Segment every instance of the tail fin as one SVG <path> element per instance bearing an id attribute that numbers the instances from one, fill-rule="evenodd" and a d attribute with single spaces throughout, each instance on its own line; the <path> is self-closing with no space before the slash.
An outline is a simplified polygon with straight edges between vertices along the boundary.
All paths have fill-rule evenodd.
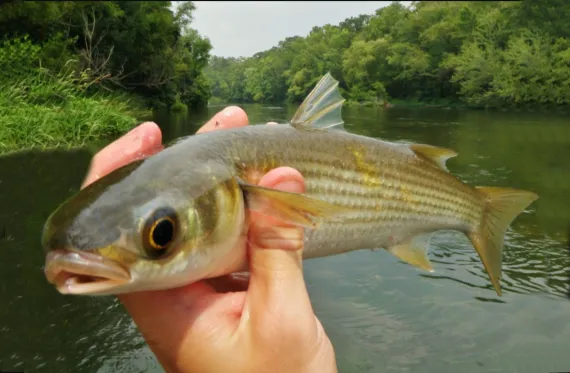
<path id="1" fill-rule="evenodd" d="M 502 260 L 502 252 L 506 230 L 517 216 L 534 201 L 538 199 L 538 195 L 532 192 L 514 189 L 490 187 L 476 187 L 486 198 L 484 211 L 481 222 L 477 230 L 470 232 L 468 236 L 478 253 L 494 287 L 498 295 L 502 295 L 500 284 Z"/>

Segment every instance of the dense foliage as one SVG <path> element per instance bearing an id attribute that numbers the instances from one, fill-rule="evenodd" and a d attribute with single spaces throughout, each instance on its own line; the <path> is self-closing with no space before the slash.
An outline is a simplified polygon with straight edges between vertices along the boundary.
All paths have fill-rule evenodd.
<path id="1" fill-rule="evenodd" d="M 288 38 L 270 50 L 259 53 L 250 58 L 212 58 L 206 72 L 212 87 L 212 94 L 216 100 L 240 102 L 254 102 L 301 101 L 322 75 L 329 70 L 338 81 L 345 96 L 353 102 L 381 103 L 394 100 L 429 102 L 457 102 L 476 107 L 490 107 L 532 105 L 570 105 L 570 29 L 567 25 L 570 15 L 570 2 L 563 0 L 527 0 L 522 2 L 415 2 L 408 8 L 397 2 L 378 10 L 375 14 L 349 18 L 335 26 L 314 27 L 308 36 Z"/>
<path id="2" fill-rule="evenodd" d="M 7 83 L 23 74 L 35 73 L 40 66 L 55 74 L 72 72 L 76 76 L 90 82 L 87 93 L 102 89 L 127 92 L 144 98 L 150 106 L 172 106 L 177 99 L 188 106 L 204 106 L 208 100 L 210 90 L 202 70 L 207 64 L 211 43 L 190 27 L 194 6 L 192 2 L 179 2 L 175 13 L 169 1 L 145 1 L 139 2 L 123 1 L 87 2 L 39 2 L 7 1 L 0 4 L 0 31 L 2 46 L 0 50 L 0 67 L 2 82 Z M 22 40 L 29 41 L 37 53 L 30 57 L 17 55 Z"/>
<path id="3" fill-rule="evenodd" d="M 135 2 L 117 1 L 95 2 L 35 2 L 10 1 L 0 4 L 0 102 L 0 153 L 37 147 L 78 146 L 103 138 L 117 136 L 131 129 L 143 116 L 141 107 L 169 107 L 178 110 L 206 105 L 210 96 L 210 89 L 203 72 L 209 58 L 210 42 L 190 27 L 194 6 L 192 2 L 179 2 L 174 12 L 170 2 Z"/>
<path id="4" fill-rule="evenodd" d="M 137 118 L 143 114 L 138 108 L 142 105 L 134 100 L 135 96 L 102 90 L 96 90 L 88 94 L 86 92 L 93 83 L 88 74 L 76 75 L 73 71 L 54 74 L 45 68 L 33 68 L 28 65 L 28 61 L 37 59 L 43 49 L 26 39 L 0 44 L 0 53 L 9 54 L 11 63 L 0 67 L 0 71 L 19 71 L 16 75 L 1 81 L 5 83 L 0 90 L 0 153 L 32 148 L 70 147 L 81 146 L 88 142 L 107 137 L 119 135 L 127 131 L 137 123 Z"/>

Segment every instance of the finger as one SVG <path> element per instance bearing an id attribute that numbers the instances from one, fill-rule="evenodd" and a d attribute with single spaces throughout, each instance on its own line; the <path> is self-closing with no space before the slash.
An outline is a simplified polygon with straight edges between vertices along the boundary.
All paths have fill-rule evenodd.
<path id="1" fill-rule="evenodd" d="M 281 316 L 294 316 L 312 311 L 302 272 L 302 251 L 304 239 L 304 232 L 302 227 L 298 227 L 282 222 L 275 218 L 261 217 L 256 215 L 252 219 L 249 235 L 249 263 L 251 276 L 246 311 L 250 313 L 252 318 L 266 318 L 273 313 L 277 313 Z M 272 170 L 261 179 L 259 184 L 266 187 L 296 193 L 303 193 L 305 189 L 302 174 L 291 168 L 283 167 Z M 266 315 L 255 315 L 255 311 Z"/>
<path id="2" fill-rule="evenodd" d="M 256 223 L 250 226 L 251 233 L 249 238 L 260 247 L 268 248 L 276 246 L 285 250 L 299 250 L 302 246 L 302 237 L 299 238 L 299 233 L 303 233 L 303 230 L 293 225 L 286 224 L 277 218 L 260 213 L 255 212 L 251 212 L 252 221 Z M 304 193 L 304 185 L 302 175 L 295 169 L 288 167 L 281 167 L 271 171 L 264 175 L 260 175 L 257 183 L 262 186 L 273 188 L 277 187 L 281 190 L 297 193 Z"/>
<path id="3" fill-rule="evenodd" d="M 203 133 L 215 130 L 226 129 L 241 127 L 248 125 L 249 123 L 247 115 L 242 109 L 236 106 L 230 106 L 221 111 L 216 114 L 205 124 L 196 132 L 199 133 Z"/>
<path id="4" fill-rule="evenodd" d="M 250 276 L 248 272 L 240 272 L 207 280 L 205 281 L 217 291 L 217 292 L 221 293 L 234 292 L 245 291 L 248 289 Z"/>
<path id="5" fill-rule="evenodd" d="M 114 170 L 135 160 L 142 159 L 156 153 L 162 149 L 162 135 L 160 129 L 156 123 L 150 122 L 146 122 L 141 124 L 117 140 L 107 146 L 100 151 L 93 157 L 88 174 L 83 183 L 82 188 L 102 177 Z"/>

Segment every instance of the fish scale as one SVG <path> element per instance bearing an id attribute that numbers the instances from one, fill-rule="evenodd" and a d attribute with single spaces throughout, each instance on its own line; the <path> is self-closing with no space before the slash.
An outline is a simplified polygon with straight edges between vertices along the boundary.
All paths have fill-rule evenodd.
<path id="1" fill-rule="evenodd" d="M 333 131 L 300 131 L 288 125 L 274 126 L 252 126 L 234 133 L 230 132 L 211 140 L 222 142 L 222 146 L 212 143 L 212 147 L 228 149 L 228 158 L 239 159 L 246 169 L 254 169 L 266 172 L 275 167 L 288 166 L 295 168 L 303 175 L 306 183 L 306 194 L 317 198 L 355 210 L 340 223 L 324 223 L 316 230 L 306 229 L 305 257 L 309 258 L 332 255 L 340 252 L 358 249 L 374 249 L 396 244 L 407 237 L 406 232 L 420 232 L 438 229 L 456 229 L 466 232 L 479 221 L 484 203 L 483 195 L 474 194 L 452 175 L 413 155 L 401 152 L 402 145 L 379 141 L 375 141 L 345 132 Z M 366 168 L 363 173 L 355 160 L 353 148 L 358 149 L 363 155 L 360 166 Z M 373 179 L 377 183 L 366 183 L 365 179 Z"/>
<path id="2" fill-rule="evenodd" d="M 178 140 L 157 154 L 113 172 L 85 188 L 55 211 L 46 222 L 42 241 L 46 250 L 46 277 L 63 293 L 100 295 L 178 287 L 203 279 L 220 276 L 247 268 L 246 242 L 248 225 L 247 210 L 259 212 L 305 228 L 304 259 L 318 258 L 361 249 L 383 248 L 405 262 L 429 271 L 433 270 L 427 254 L 431 234 L 440 230 L 457 230 L 469 238 L 483 263 L 497 294 L 501 295 L 500 283 L 504 235 L 511 222 L 539 196 L 531 192 L 508 188 L 470 187 L 446 170 L 445 160 L 457 155 L 454 151 L 423 144 L 402 144 L 351 134 L 344 130 L 341 114 L 343 99 L 338 89 L 338 82 L 327 73 L 301 105 L 289 123 L 275 126 L 256 125 L 205 133 Z M 304 194 L 282 192 L 257 185 L 264 174 L 279 166 L 293 167 L 303 175 L 306 187 Z M 155 227 L 166 227 L 155 236 Z"/>

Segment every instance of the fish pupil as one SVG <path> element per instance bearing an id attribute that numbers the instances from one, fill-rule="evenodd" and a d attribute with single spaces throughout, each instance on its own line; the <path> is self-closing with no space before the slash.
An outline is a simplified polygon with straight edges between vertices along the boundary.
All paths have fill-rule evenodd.
<path id="1" fill-rule="evenodd" d="M 174 227 L 172 222 L 167 219 L 163 219 L 157 223 L 152 233 L 152 239 L 156 246 L 160 248 L 164 248 L 172 241 L 174 233 Z"/>

